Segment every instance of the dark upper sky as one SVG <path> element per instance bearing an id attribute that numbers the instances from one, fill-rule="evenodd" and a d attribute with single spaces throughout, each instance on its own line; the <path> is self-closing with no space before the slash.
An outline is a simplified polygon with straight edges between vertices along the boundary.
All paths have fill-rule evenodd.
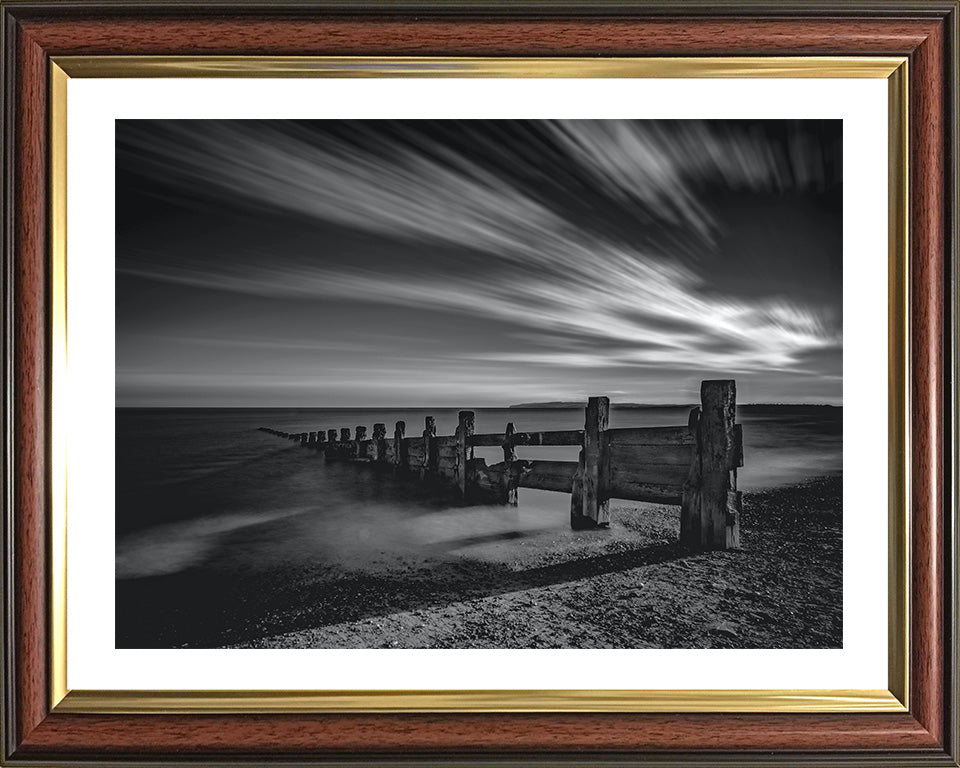
<path id="1" fill-rule="evenodd" d="M 484 406 L 609 394 L 615 402 L 693 402 L 702 378 L 736 377 L 741 402 L 840 402 L 842 391 L 841 121 L 117 121 L 117 404 L 126 405 Z"/>

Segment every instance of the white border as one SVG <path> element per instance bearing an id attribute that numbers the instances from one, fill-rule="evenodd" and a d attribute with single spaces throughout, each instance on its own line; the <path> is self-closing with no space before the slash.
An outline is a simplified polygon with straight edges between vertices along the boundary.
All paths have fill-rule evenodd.
<path id="1" fill-rule="evenodd" d="M 878 482 L 876 467 L 886 465 L 886 228 L 876 225 L 887 218 L 886 81 L 873 79 L 693 80 L 278 79 L 266 80 L 70 79 L 68 87 L 68 327 L 69 331 L 68 454 L 68 687 L 72 689 L 549 689 L 816 688 L 885 689 L 887 685 L 887 570 L 886 482 Z M 115 118 L 453 118 L 746 118 L 819 117 L 844 119 L 844 388 L 854 394 L 844 408 L 844 648 L 840 650 L 747 651 L 729 650 L 293 650 L 289 651 L 201 650 L 114 650 L 114 119 Z"/>

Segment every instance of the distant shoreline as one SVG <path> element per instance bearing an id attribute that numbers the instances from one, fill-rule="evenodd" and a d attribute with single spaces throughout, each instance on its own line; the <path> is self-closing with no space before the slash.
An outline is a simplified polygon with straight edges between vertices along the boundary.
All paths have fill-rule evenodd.
<path id="1" fill-rule="evenodd" d="M 842 409 L 842 405 L 823 404 L 785 403 L 749 403 L 736 406 L 749 409 L 764 408 L 770 408 L 783 409 L 788 408 L 811 409 Z M 507 409 L 535 409 L 540 410 L 559 409 L 581 409 L 586 406 L 586 402 L 546 402 L 542 403 L 525 403 L 509 405 Z M 630 403 L 610 403 L 611 408 L 624 410 L 628 409 L 643 410 L 674 408 L 692 408 L 697 406 L 693 403 L 650 404 Z"/>
<path id="2" fill-rule="evenodd" d="M 587 403 L 522 403 L 502 406 L 484 406 L 462 405 L 440 406 L 323 406 L 307 405 L 273 406 L 244 405 L 230 406 L 166 405 L 116 405 L 115 410 L 173 410 L 185 411 L 189 410 L 274 411 L 430 411 L 445 410 L 449 411 L 462 410 L 491 411 L 502 410 L 568 410 L 583 409 Z M 812 403 L 747 403 L 736 406 L 739 410 L 786 409 L 809 410 L 843 410 L 843 405 Z M 610 403 L 613 410 L 647 410 L 691 408 L 696 407 L 695 403 L 642 404 L 634 403 Z"/>

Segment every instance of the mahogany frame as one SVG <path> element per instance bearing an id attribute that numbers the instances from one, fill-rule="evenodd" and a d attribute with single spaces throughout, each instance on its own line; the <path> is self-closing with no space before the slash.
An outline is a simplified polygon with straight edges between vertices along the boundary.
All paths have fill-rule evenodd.
<path id="1" fill-rule="evenodd" d="M 901 0 L 659 2 L 442 3 L 230 0 L 39 0 L 0 0 L 3 182 L 3 485 L 4 515 L 2 736 L 0 760 L 4 765 L 105 764 L 252 764 L 267 761 L 294 764 L 565 764 L 946 765 L 958 766 L 956 435 L 958 2 Z M 51 290 L 49 251 L 49 80 L 53 56 L 105 55 L 201 55 L 670 56 L 845 55 L 906 56 L 909 62 L 910 380 L 910 706 L 907 712 L 824 714 L 579 713 L 381 714 L 77 714 L 50 710 L 49 605 Z"/>

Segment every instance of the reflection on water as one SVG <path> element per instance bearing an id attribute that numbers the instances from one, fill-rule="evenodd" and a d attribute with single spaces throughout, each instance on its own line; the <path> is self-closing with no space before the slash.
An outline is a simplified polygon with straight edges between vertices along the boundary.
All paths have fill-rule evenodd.
<path id="1" fill-rule="evenodd" d="M 455 500 L 417 483 L 405 482 L 375 468 L 343 463 L 325 463 L 321 455 L 256 430 L 261 424 L 290 432 L 323 429 L 407 420 L 407 435 L 419 435 L 425 414 L 437 416 L 438 434 L 451 434 L 456 427 L 456 410 L 357 411 L 218 409 L 159 410 L 117 409 L 117 579 L 168 575 L 194 567 L 241 573 L 247 577 L 288 565 L 324 565 L 345 570 L 372 569 L 403 557 L 447 557 L 468 552 L 472 557 L 497 558 L 498 544 L 545 530 L 558 537 L 568 536 L 569 495 L 521 488 L 519 507 L 460 507 Z M 743 490 L 794 483 L 816 475 L 838 474 L 842 467 L 842 412 L 839 408 L 797 411 L 772 409 L 762 411 L 742 409 L 738 419 L 744 424 L 745 466 L 738 475 Z M 513 410 L 477 411 L 477 432 L 502 432 L 508 420 L 520 430 L 581 428 L 582 410 Z M 611 427 L 686 424 L 688 408 L 613 410 Z M 576 448 L 518 448 L 519 457 L 576 460 Z M 503 459 L 500 449 L 486 448 L 476 452 L 490 463 Z"/>

